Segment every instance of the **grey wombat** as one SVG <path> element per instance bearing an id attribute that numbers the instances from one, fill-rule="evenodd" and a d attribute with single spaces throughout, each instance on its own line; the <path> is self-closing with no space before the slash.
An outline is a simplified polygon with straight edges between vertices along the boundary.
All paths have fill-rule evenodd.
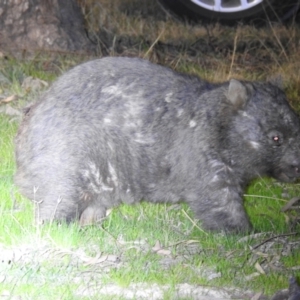
<path id="1" fill-rule="evenodd" d="M 243 206 L 243 191 L 249 181 L 258 176 L 269 175 L 281 181 L 291 182 L 300 176 L 300 126 L 298 117 L 290 107 L 282 90 L 271 82 L 248 82 L 233 80 L 220 84 L 213 84 L 192 76 L 177 73 L 167 68 L 139 59 L 110 57 L 87 62 L 72 69 L 59 78 L 37 103 L 29 109 L 20 127 L 16 140 L 17 171 L 15 181 L 24 195 L 39 203 L 37 215 L 40 220 L 56 219 L 70 221 L 78 218 L 83 225 L 99 220 L 104 216 L 107 209 L 122 202 L 133 203 L 143 199 L 152 202 L 177 202 L 182 200 L 188 203 L 205 228 L 211 230 L 242 231 L 249 230 L 250 225 Z"/>

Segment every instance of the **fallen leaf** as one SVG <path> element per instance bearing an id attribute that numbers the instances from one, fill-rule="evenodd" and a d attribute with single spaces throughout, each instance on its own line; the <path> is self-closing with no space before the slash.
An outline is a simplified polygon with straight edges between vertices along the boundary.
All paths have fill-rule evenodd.
<path id="1" fill-rule="evenodd" d="M 159 241 L 156 241 L 156 242 L 153 248 L 151 249 L 155 252 L 156 252 L 160 250 L 161 249 L 162 249 L 161 245 Z"/>
<path id="2" fill-rule="evenodd" d="M 166 249 L 162 249 L 155 252 L 158 253 L 156 254 L 167 256 L 171 255 L 171 251 Z"/>
<path id="3" fill-rule="evenodd" d="M 249 300 L 259 300 L 263 293 L 261 292 L 256 294 Z"/>
<path id="4" fill-rule="evenodd" d="M 14 94 L 14 95 L 9 96 L 6 98 L 1 100 L 0 103 L 0 104 L 3 103 L 7 103 L 15 100 L 19 97 L 18 96 Z"/>
<path id="5" fill-rule="evenodd" d="M 160 255 L 162 255 L 167 256 L 171 254 L 171 251 L 167 249 L 162 248 L 162 247 L 159 241 L 156 241 L 156 242 L 153 248 L 151 249 L 155 252 Z"/>
<path id="6" fill-rule="evenodd" d="M 265 275 L 265 272 L 261 265 L 257 262 L 256 261 L 255 266 L 256 270 L 261 274 Z"/>
<path id="7" fill-rule="evenodd" d="M 248 281 L 249 281 L 256 277 L 261 276 L 261 274 L 257 272 L 255 272 L 245 277 L 245 280 Z"/>

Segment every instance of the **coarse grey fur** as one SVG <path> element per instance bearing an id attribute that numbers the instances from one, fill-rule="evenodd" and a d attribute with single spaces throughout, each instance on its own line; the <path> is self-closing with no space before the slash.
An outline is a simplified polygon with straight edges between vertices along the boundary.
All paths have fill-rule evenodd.
<path id="1" fill-rule="evenodd" d="M 202 221 L 203 227 L 209 230 L 248 231 L 251 227 L 243 206 L 243 190 L 253 178 L 266 175 L 288 182 L 293 181 L 300 176 L 299 170 L 300 160 L 299 119 L 287 102 L 284 92 L 275 84 L 268 82 L 250 82 L 233 80 L 220 84 L 213 84 L 202 80 L 195 76 L 180 74 L 162 66 L 156 65 L 142 59 L 108 57 L 81 64 L 62 75 L 42 97 L 27 111 L 16 138 L 16 150 L 17 172 L 14 180 L 24 195 L 38 203 L 37 217 L 42 221 L 54 219 L 70 221 L 78 218 L 83 225 L 100 220 L 104 216 L 107 209 L 122 202 L 133 203 L 143 199 L 152 202 L 171 202 L 186 201 L 192 208 L 196 217 Z"/>

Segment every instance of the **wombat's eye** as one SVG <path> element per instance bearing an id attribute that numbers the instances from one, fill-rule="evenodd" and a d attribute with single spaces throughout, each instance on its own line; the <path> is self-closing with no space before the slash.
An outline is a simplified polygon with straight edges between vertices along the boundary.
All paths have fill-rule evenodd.
<path id="1" fill-rule="evenodd" d="M 279 132 L 276 130 L 271 130 L 273 131 L 269 132 L 268 136 L 273 146 L 280 146 L 283 142 L 283 135 Z"/>
<path id="2" fill-rule="evenodd" d="M 273 135 L 272 137 L 273 145 L 278 146 L 280 146 L 281 145 L 283 141 L 281 137 L 282 136 L 277 135 Z"/>

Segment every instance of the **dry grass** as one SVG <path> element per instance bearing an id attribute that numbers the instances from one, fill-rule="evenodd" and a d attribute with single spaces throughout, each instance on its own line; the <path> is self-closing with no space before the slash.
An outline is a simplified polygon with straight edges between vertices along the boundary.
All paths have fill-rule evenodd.
<path id="1" fill-rule="evenodd" d="M 211 81 L 224 81 L 232 77 L 251 80 L 263 80 L 281 74 L 292 104 L 299 110 L 300 78 L 300 29 L 297 20 L 287 26 L 276 24 L 270 24 L 266 27 L 242 26 L 228 27 L 218 24 L 192 25 L 176 20 L 165 14 L 155 0 L 117 0 L 113 1 L 107 0 L 98 1 L 92 0 L 80 0 L 81 5 L 87 21 L 87 26 L 91 39 L 98 44 L 99 56 L 108 55 L 137 56 L 147 58 L 154 62 L 169 66 L 178 70 L 197 74 Z"/>

